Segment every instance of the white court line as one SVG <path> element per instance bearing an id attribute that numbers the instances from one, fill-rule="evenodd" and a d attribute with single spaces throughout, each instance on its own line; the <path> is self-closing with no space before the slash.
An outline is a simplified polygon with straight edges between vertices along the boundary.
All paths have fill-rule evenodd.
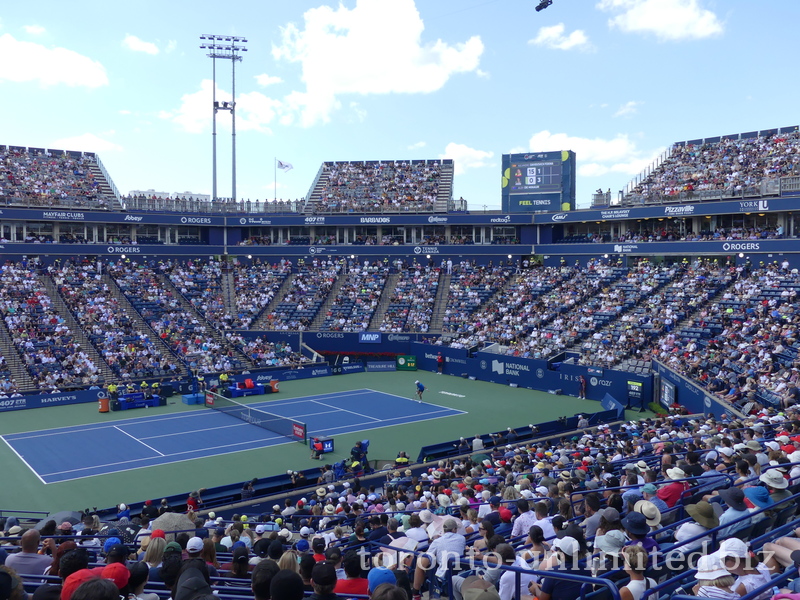
<path id="1" fill-rule="evenodd" d="M 200 411 L 187 411 L 175 414 L 155 417 L 136 417 L 105 423 L 94 423 L 83 426 L 79 425 L 59 428 L 49 428 L 29 431 L 16 434 L 6 434 L 9 441 L 33 439 L 55 435 L 78 433 L 89 431 L 94 431 L 110 427 L 145 424 L 174 420 L 208 416 L 220 411 L 213 411 L 207 409 Z M 351 395 L 363 395 L 373 392 L 373 390 L 362 391 L 337 394 L 311 396 L 283 401 L 262 401 L 244 405 L 253 408 L 267 408 L 271 406 L 280 406 L 308 402 L 313 402 L 312 398 L 337 397 Z"/>
<path id="2" fill-rule="evenodd" d="M 259 444 L 267 441 L 284 438 L 287 436 L 276 436 L 267 438 L 217 446 L 200 448 L 171 454 L 161 454 L 166 458 L 210 450 L 250 444 Z M 122 461 L 95 466 L 86 466 L 74 469 L 67 470 L 43 474 L 42 477 L 44 477 L 108 466 L 123 465 L 144 460 L 154 460 L 156 457 L 148 458 L 136 459 L 136 461 Z M 192 457 L 195 458 L 207 458 L 236 452 L 240 450 L 235 451 L 204 456 Z M 161 462 L 149 466 L 159 466 L 182 461 L 170 461 L 165 463 Z M 121 471 L 111 471 L 98 474 L 105 475 Z M 258 446 L 252 449 L 258 449 Z"/>
<path id="3" fill-rule="evenodd" d="M 234 454 L 245 451 L 264 449 L 295 442 L 288 441 L 277 444 L 272 444 L 266 447 L 256 446 L 252 448 L 246 448 L 242 450 L 235 450 L 228 452 L 221 452 L 213 455 L 195 456 L 179 460 L 167 462 L 161 462 L 134 467 L 129 466 L 123 469 L 63 479 L 51 483 L 60 483 L 80 480 L 93 477 L 98 477 L 123 472 L 131 471 L 140 469 L 157 467 L 176 464 L 184 462 Z M 76 471 L 92 469 L 97 467 L 83 467 L 85 468 L 53 473 L 45 476 Z M 115 465 L 124 464 L 128 465 L 131 463 L 122 462 L 117 463 L 111 463 Z M 139 459 L 142 460 L 156 460 L 154 456 L 152 459 Z M 51 482 L 44 482 L 47 486 Z M 268 438 L 272 440 L 278 438 Z M 229 447 L 229 445 L 219 447 Z M 243 444 L 234 444 L 238 446 Z"/>
<path id="4" fill-rule="evenodd" d="M 167 415 L 151 418 L 147 417 L 133 418 L 103 423 L 88 424 L 84 427 L 79 425 L 65 428 L 42 429 L 24 433 L 33 433 L 36 435 L 26 435 L 10 434 L 9 437 L 13 435 L 12 441 L 28 439 L 32 439 L 54 435 L 78 433 L 119 426 L 144 424 L 196 417 L 201 417 L 214 414 L 214 412 L 204 410 L 201 412 L 187 412 L 175 414 L 171 416 Z"/>
<path id="5" fill-rule="evenodd" d="M 406 400 L 410 402 L 417 402 L 417 400 L 411 399 L 405 396 L 369 389 L 368 391 L 386 395 Z M 468 414 L 468 411 L 464 411 L 450 407 L 440 405 L 426 401 L 423 401 L 423 404 L 426 404 L 440 408 L 445 408 L 454 411 L 459 414 Z"/>
<path id="6" fill-rule="evenodd" d="M 8 446 L 11 450 L 31 471 L 39 480 L 42 484 L 47 485 L 47 484 L 39 474 L 17 451 L 9 442 L 4 436 L 0 436 L 3 440 Z"/>
<path id="7" fill-rule="evenodd" d="M 353 414 L 363 418 L 371 419 L 377 422 L 381 422 L 382 420 L 374 417 L 353 411 L 323 403 L 318 401 L 313 401 L 314 403 L 334 409 L 338 412 L 345 412 Z"/>
<path id="8" fill-rule="evenodd" d="M 178 432 L 172 432 L 159 435 L 143 437 L 138 439 L 143 440 L 158 439 L 175 436 L 199 433 L 207 431 L 218 431 L 222 429 L 251 425 L 245 421 L 240 423 L 201 429 L 195 429 Z"/>
<path id="9" fill-rule="evenodd" d="M 124 431 L 117 426 L 113 428 L 127 436 L 149 449 L 156 453 L 162 457 L 166 456 L 165 455 L 151 446 L 142 441 L 129 433 Z"/>
<path id="10" fill-rule="evenodd" d="M 314 430 L 313 433 L 317 433 L 339 429 L 346 429 L 352 427 L 368 427 L 368 429 L 355 429 L 351 431 L 346 431 L 344 430 L 334 435 L 342 435 L 352 433 L 358 431 L 368 431 L 375 430 L 387 427 L 393 427 L 396 425 L 382 425 L 375 427 L 369 427 L 372 424 L 367 422 L 368 423 L 360 423 L 337 427 L 318 430 Z M 455 414 L 450 414 L 428 419 L 421 418 L 413 421 L 406 421 L 400 425 L 417 423 L 422 421 L 435 420 L 443 418 L 448 418 L 452 416 L 458 416 Z M 407 415 L 400 417 L 396 417 L 382 421 L 380 422 L 386 422 L 401 419 L 408 419 Z M 451 412 L 451 409 L 445 409 L 427 414 L 436 414 L 442 412 Z M 467 414 L 462 411 L 460 414 Z"/>

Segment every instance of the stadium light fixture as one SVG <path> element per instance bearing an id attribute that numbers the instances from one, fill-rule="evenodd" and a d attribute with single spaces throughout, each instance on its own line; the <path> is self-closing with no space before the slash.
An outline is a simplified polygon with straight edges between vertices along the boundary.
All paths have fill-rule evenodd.
<path id="1" fill-rule="evenodd" d="M 201 49 L 207 50 L 207 56 L 212 59 L 212 200 L 217 201 L 216 118 L 218 110 L 225 110 L 230 112 L 232 121 L 232 200 L 236 200 L 237 193 L 236 188 L 236 152 L 235 87 L 235 64 L 243 59 L 241 53 L 246 52 L 247 48 L 243 44 L 247 43 L 247 38 L 227 35 L 204 34 L 199 37 L 205 42 L 200 45 Z M 232 70 L 232 102 L 216 102 L 216 63 L 217 59 L 231 60 Z"/>

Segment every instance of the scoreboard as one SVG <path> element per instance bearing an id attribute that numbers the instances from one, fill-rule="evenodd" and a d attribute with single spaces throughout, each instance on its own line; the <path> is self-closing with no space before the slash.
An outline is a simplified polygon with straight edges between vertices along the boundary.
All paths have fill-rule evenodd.
<path id="1" fill-rule="evenodd" d="M 504 212 L 559 212 L 575 209 L 575 153 L 570 151 L 546 152 L 502 155 L 502 207 Z"/>
<path id="2" fill-rule="evenodd" d="M 510 166 L 511 171 L 510 194 L 517 194 L 535 192 L 561 192 L 562 165 L 560 161 L 549 160 L 539 161 L 527 161 L 521 162 L 513 161 Z"/>

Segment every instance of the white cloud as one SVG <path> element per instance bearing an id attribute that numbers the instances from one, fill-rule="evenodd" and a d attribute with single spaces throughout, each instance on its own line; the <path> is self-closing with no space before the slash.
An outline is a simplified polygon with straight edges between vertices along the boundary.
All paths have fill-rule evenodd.
<path id="1" fill-rule="evenodd" d="M 420 141 L 415 143 L 408 146 L 408 149 L 411 150 L 420 149 L 425 147 L 426 146 L 426 142 L 424 141 Z"/>
<path id="2" fill-rule="evenodd" d="M 715 13 L 700 6 L 700 0 L 600 0 L 596 7 L 602 10 L 621 13 L 609 20 L 609 25 L 626 33 L 650 33 L 662 40 L 671 41 L 690 39 L 701 39 L 720 35 L 723 31 L 723 25 Z"/>
<path id="3" fill-rule="evenodd" d="M 140 52 L 152 55 L 157 55 L 159 52 L 159 48 L 153 43 L 144 41 L 134 35 L 127 34 L 122 42 L 122 46 L 128 49 L 136 52 Z"/>
<path id="4" fill-rule="evenodd" d="M 121 115 L 130 115 L 133 113 L 129 110 L 125 109 L 122 109 L 117 112 Z"/>
<path id="5" fill-rule="evenodd" d="M 271 76 L 267 74 L 261 74 L 255 76 L 256 81 L 259 86 L 264 87 L 271 85 L 282 83 L 284 81 L 279 77 L 275 76 Z"/>
<path id="6" fill-rule="evenodd" d="M 529 40 L 529 44 L 546 47 L 551 49 L 568 50 L 576 49 L 581 50 L 589 50 L 591 46 L 587 37 L 583 30 L 576 30 L 565 36 L 565 26 L 562 22 L 556 25 L 547 27 L 541 27 L 535 39 Z"/>
<path id="7" fill-rule="evenodd" d="M 22 27 L 26 33 L 33 35 L 40 35 L 46 32 L 44 27 L 37 25 L 27 25 Z"/>
<path id="8" fill-rule="evenodd" d="M 356 121 L 362 124 L 366 119 L 367 115 L 367 111 L 358 103 L 353 101 L 354 102 L 350 102 L 349 106 L 352 112 L 353 118 L 351 121 Z"/>
<path id="9" fill-rule="evenodd" d="M 14 60 L 0 60 L 0 81 L 25 82 L 37 81 L 44 86 L 63 84 L 74 87 L 78 86 L 94 88 L 109 85 L 107 74 L 102 64 L 76 52 L 60 47 L 48 48 L 40 44 L 17 40 L 9 34 L 3 34 L 0 38 L 0 56 L 14 57 Z"/>
<path id="10" fill-rule="evenodd" d="M 165 53 L 170 53 L 174 51 L 177 47 L 177 41 L 175 40 L 169 40 L 169 41 L 165 49 Z"/>
<path id="11" fill-rule="evenodd" d="M 122 147 L 116 144 L 91 133 L 86 133 L 82 135 L 58 139 L 52 142 L 48 147 L 58 148 L 69 150 L 95 152 L 112 152 L 121 151 Z M 105 132 L 109 134 L 114 132 Z"/>
<path id="12" fill-rule="evenodd" d="M 301 64 L 305 90 L 292 92 L 286 99 L 286 106 L 299 113 L 303 127 L 329 121 L 331 113 L 341 106 L 339 96 L 348 94 L 429 93 L 441 89 L 453 74 L 477 71 L 484 46 L 479 36 L 473 36 L 464 42 L 451 45 L 439 39 L 433 42 L 422 42 L 424 24 L 412 0 L 358 0 L 351 10 L 341 4 L 336 9 L 326 6 L 310 9 L 304 15 L 303 30 L 292 23 L 283 28 L 281 43 L 273 48 L 273 57 Z"/>
<path id="13" fill-rule="evenodd" d="M 210 109 L 212 101 L 213 82 L 207 79 L 202 81 L 198 91 L 186 94 L 181 97 L 181 105 L 177 110 L 160 112 L 159 117 L 173 122 L 189 133 L 201 133 L 211 128 Z M 237 131 L 257 130 L 266 133 L 272 132 L 268 127 L 283 111 L 282 101 L 270 98 L 259 92 L 250 92 L 236 96 L 236 115 Z M 220 111 L 217 115 L 218 128 L 230 129 L 230 120 L 228 111 Z M 216 94 L 217 102 L 230 101 L 231 95 L 217 86 Z"/>
<path id="14" fill-rule="evenodd" d="M 454 174 L 459 175 L 464 173 L 468 170 L 478 168 L 492 166 L 490 160 L 494 157 L 494 152 L 475 149 L 465 145 L 451 142 L 446 147 L 444 153 L 439 155 L 439 158 L 444 158 L 453 159 L 454 163 Z"/>
<path id="15" fill-rule="evenodd" d="M 554 133 L 544 130 L 533 135 L 529 141 L 529 146 L 525 151 L 538 152 L 560 150 L 570 150 L 575 151 L 578 165 L 578 175 L 585 177 L 600 176 L 610 173 L 618 173 L 628 175 L 637 175 L 665 149 L 661 148 L 655 151 L 642 151 L 626 134 L 619 134 L 611 139 L 574 137 L 564 133 Z"/>
<path id="16" fill-rule="evenodd" d="M 638 107 L 643 103 L 636 101 L 629 101 L 624 104 L 615 112 L 614 117 L 619 117 L 630 116 L 638 112 Z"/>

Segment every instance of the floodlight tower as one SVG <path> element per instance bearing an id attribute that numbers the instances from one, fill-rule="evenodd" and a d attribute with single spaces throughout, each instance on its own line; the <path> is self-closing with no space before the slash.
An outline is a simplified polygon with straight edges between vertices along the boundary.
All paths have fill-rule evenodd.
<path id="1" fill-rule="evenodd" d="M 204 34 L 199 37 L 203 42 L 199 47 L 208 51 L 207 57 L 212 58 L 212 104 L 213 108 L 212 119 L 212 202 L 217 200 L 216 144 L 216 115 L 219 110 L 230 111 L 232 119 L 232 200 L 236 201 L 236 139 L 235 116 L 235 66 L 237 62 L 242 60 L 241 52 L 246 52 L 247 48 L 243 45 L 247 43 L 246 38 L 227 35 Z M 232 70 L 232 102 L 216 102 L 216 62 L 217 58 L 231 60 Z"/>

